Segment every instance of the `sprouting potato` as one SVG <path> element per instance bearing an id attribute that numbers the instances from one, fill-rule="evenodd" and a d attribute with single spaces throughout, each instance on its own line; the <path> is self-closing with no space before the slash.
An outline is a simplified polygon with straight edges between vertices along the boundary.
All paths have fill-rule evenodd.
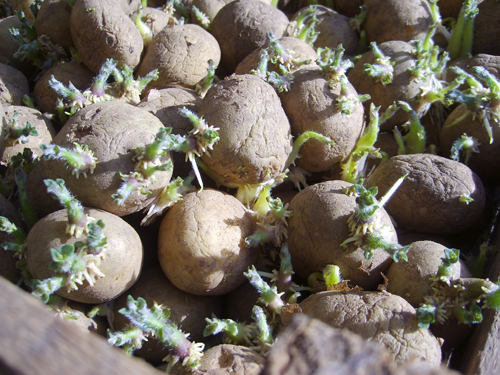
<path id="1" fill-rule="evenodd" d="M 340 179 L 315 184 L 299 192 L 291 201 L 289 208 L 292 213 L 288 226 L 288 243 L 294 271 L 301 277 L 306 279 L 314 272 L 321 272 L 327 265 L 332 264 L 340 267 L 341 276 L 352 283 L 368 290 L 375 290 L 382 281 L 381 272 L 385 272 L 393 260 L 385 251 L 376 251 L 371 259 L 366 259 L 361 248 L 351 242 L 346 249 L 341 244 L 350 237 L 347 220 L 354 211 L 356 204 L 356 198 L 341 191 L 353 185 Z M 382 207 L 382 222 L 390 234 L 392 242 L 397 242 L 397 237 L 389 217 Z"/>
<path id="2" fill-rule="evenodd" d="M 254 263 L 257 257 L 257 250 L 245 245 L 245 238 L 253 233 L 255 229 L 255 222 L 250 213 L 236 198 L 220 191 L 209 189 L 187 194 L 169 210 L 162 220 L 159 231 L 159 258 L 161 266 L 166 275 L 175 286 L 189 293 L 200 295 L 223 295 L 238 287 L 246 280 L 243 272 Z"/>
<path id="3" fill-rule="evenodd" d="M 147 86 L 146 90 L 153 88 L 161 89 L 166 87 L 170 84 L 175 84 L 189 88 L 195 88 L 196 84 L 206 76 L 209 64 L 208 61 L 212 60 L 216 67 L 219 63 L 221 54 L 219 46 L 215 38 L 208 32 L 198 25 L 190 24 L 184 25 L 175 25 L 172 27 L 166 27 L 156 35 L 146 49 L 145 55 L 138 69 L 138 76 L 145 76 L 154 69 L 159 69 L 159 78 L 153 81 Z"/>
<path id="4" fill-rule="evenodd" d="M 120 68 L 124 65 L 134 68 L 139 64 L 143 47 L 143 39 L 137 27 L 122 10 L 118 2 L 111 0 L 77 0 L 72 8 L 70 21 L 71 25 L 71 34 L 77 51 L 84 64 L 96 74 L 104 63 L 109 57 L 117 61 Z"/>
<path id="5" fill-rule="evenodd" d="M 264 182 L 276 177 L 283 171 L 285 164 L 292 149 L 292 140 L 290 123 L 281 105 L 280 99 L 272 86 L 255 75 L 247 74 L 243 75 L 233 75 L 211 87 L 205 97 L 199 110 L 199 115 L 203 117 L 208 124 L 218 128 L 220 139 L 209 153 L 202 155 L 202 160 L 207 164 L 209 168 L 233 182 L 253 184 Z"/>
<path id="6" fill-rule="evenodd" d="M 21 105 L 23 95 L 27 95 L 29 92 L 29 83 L 26 77 L 23 73 L 12 66 L 0 63 L 0 103 L 15 105 Z"/>
<path id="7" fill-rule="evenodd" d="M 71 35 L 70 18 L 72 9 L 72 5 L 68 1 L 62 0 L 48 0 L 42 2 L 38 11 L 35 21 L 35 28 L 38 35 L 46 35 L 54 43 L 62 47 L 69 52 L 71 47 L 75 47 Z"/>
<path id="8" fill-rule="evenodd" d="M 472 226 L 482 214 L 485 206 L 485 192 L 483 184 L 477 175 L 464 164 L 439 156 L 431 154 L 415 154 L 411 155 L 398 155 L 379 165 L 367 179 L 365 183 L 366 187 L 377 186 L 381 197 L 401 175 L 409 174 L 385 207 L 387 211 L 394 219 L 398 225 L 404 228 L 426 233 L 436 233 L 445 234 L 458 233 Z"/>

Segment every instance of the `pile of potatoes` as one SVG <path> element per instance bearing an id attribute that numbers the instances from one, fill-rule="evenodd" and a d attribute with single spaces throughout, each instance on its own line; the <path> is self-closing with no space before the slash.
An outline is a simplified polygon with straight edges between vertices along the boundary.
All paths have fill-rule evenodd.
<path id="1" fill-rule="evenodd" d="M 1 216 L 6 217 L 26 234 L 25 259 L 30 276 L 42 279 L 52 276 L 51 249 L 76 241 L 65 231 L 66 209 L 46 191 L 44 180 L 62 179 L 91 217 L 104 220 L 109 252 L 102 262 L 104 276 L 94 284 L 84 281 L 77 292 L 62 288 L 56 293 L 85 314 L 98 304 L 107 304 L 109 321 L 96 318 L 97 324 L 119 331 L 129 323 L 118 311 L 126 305 L 128 295 L 170 308 L 171 320 L 194 339 L 214 346 L 222 343 L 222 337 L 204 337 L 205 319 L 214 316 L 249 323 L 258 295 L 244 274 L 254 264 L 260 272 L 279 269 L 279 243 L 270 241 L 251 247 L 247 239 L 261 228 L 254 201 L 243 192 L 264 190 L 281 199 L 288 214 L 282 239 L 288 246 L 296 285 L 306 285 L 309 277 L 334 264 L 348 287 L 342 290 L 302 291 L 295 310 L 384 345 L 398 365 L 417 359 L 438 367 L 471 333 L 467 327 L 457 339 L 443 330 L 418 328 L 416 310 L 432 291 L 430 278 L 437 273 L 446 248 L 458 248 L 464 256 L 454 267 L 452 279 L 472 277 L 464 260 L 478 253 L 482 233 L 488 233 L 496 204 L 493 193 L 500 182 L 500 129 L 497 118 L 491 117 L 491 138 L 479 120 L 464 114 L 464 103 L 418 114 L 428 136 L 424 152 L 401 154 L 393 134 L 395 128 L 404 133 L 409 114 L 402 110 L 381 124 L 376 147 L 387 157 L 372 160 L 362 185 L 378 188 L 378 200 L 403 176 L 407 176 L 385 206 L 378 208 L 379 220 L 392 244 L 411 245 L 407 261 L 395 259 L 381 249 L 367 258 L 360 242 L 344 242 L 351 237 L 348 219 L 356 212 L 358 199 L 347 193 L 355 184 L 342 180 L 342 164 L 350 160 L 370 121 L 370 105 L 378 106 L 381 114 L 394 102 L 403 101 L 420 111 L 420 97 L 431 82 L 416 80 L 410 70 L 416 65 L 415 41 L 423 40 L 434 22 L 429 2 L 387 0 L 319 1 L 315 24 L 317 35 L 309 42 L 294 32 L 309 4 L 306 0 L 180 0 L 176 1 L 102 0 L 0 1 L 0 110 Z M 170 167 L 159 170 L 118 205 L 115 194 L 128 176 L 132 180 L 138 150 L 153 143 L 165 126 L 176 136 L 193 136 L 193 122 L 179 111 L 186 108 L 217 130 L 218 141 L 195 156 L 203 184 L 195 178 L 179 200 L 149 225 L 141 225 L 148 209 L 159 202 L 166 186 L 177 178 L 193 179 L 192 164 L 177 149 L 161 154 L 161 162 Z M 55 80 L 82 93 L 92 87 L 108 58 L 132 70 L 136 79 L 156 71 L 158 75 L 138 91 L 129 90 L 111 98 L 113 81 L 95 102 L 83 104 L 69 117 L 56 109 L 61 100 L 49 84 Z M 497 23 L 489 20 L 500 13 L 500 2 L 482 0 L 474 30 L 473 57 L 448 63 L 470 69 L 481 65 L 499 79 L 498 41 L 486 38 Z M 292 73 L 288 89 L 278 90 L 257 72 L 262 50 L 268 45 L 271 32 L 292 57 L 306 61 Z M 345 73 L 346 84 L 331 84 L 318 62 L 322 48 L 336 49 L 342 43 L 345 60 L 352 60 Z M 374 42 L 392 62 L 393 81 L 387 84 L 365 74 L 365 67 L 377 60 L 368 42 Z M 91 168 L 76 170 L 60 159 L 46 156 L 48 147 L 64 149 L 87 148 L 82 154 L 95 161 Z M 465 133 L 478 141 L 468 163 L 451 159 L 451 145 Z M 10 251 L 0 251 L 0 275 L 17 284 L 23 278 Z M 157 340 L 151 339 L 135 354 L 156 365 L 169 353 Z M 262 353 L 245 354 L 241 374 L 256 374 L 265 366 Z M 303 145 L 293 161 L 295 139 L 311 130 L 329 138 L 329 144 L 312 138 Z M 458 17 L 462 1 L 439 0 L 442 18 Z M 356 102 L 348 113 L 341 113 L 337 103 L 344 94 L 353 97 L 369 94 L 371 99 Z M 218 68 L 212 86 L 200 96 L 200 88 L 211 66 Z M 29 202 L 35 215 L 30 218 L 18 214 L 23 201 Z M 360 13 L 360 6 L 366 6 L 366 19 L 356 28 L 351 19 Z M 274 336 L 289 323 L 291 312 L 286 313 L 275 327 Z M 27 148 L 31 149 L 31 163 L 13 161 Z M 205 14 L 209 27 L 195 18 L 196 8 Z M 52 58 L 51 62 L 31 62 L 29 56 Z M 437 35 L 435 43 L 446 49 L 447 41 Z M 22 168 L 26 179 L 19 183 L 16 168 Z M 32 53 L 28 41 L 36 40 L 38 50 Z M 15 241 L 14 236 L 1 233 L 3 241 Z M 147 26 L 147 32 L 137 26 L 138 18 Z M 12 28 L 21 30 L 21 37 L 10 34 Z M 24 19 L 10 13 L 23 10 Z M 280 71 L 273 60 L 268 69 Z M 29 123 L 36 131 L 21 130 Z"/>

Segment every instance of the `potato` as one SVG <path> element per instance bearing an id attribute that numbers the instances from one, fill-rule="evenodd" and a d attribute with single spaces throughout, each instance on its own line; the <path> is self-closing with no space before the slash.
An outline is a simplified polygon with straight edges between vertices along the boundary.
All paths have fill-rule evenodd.
<path id="1" fill-rule="evenodd" d="M 491 123 L 493 143 L 490 143 L 490 138 L 481 119 L 469 112 L 468 107 L 464 104 L 460 104 L 452 111 L 443 124 L 440 136 L 440 145 L 443 156 L 451 157 L 453 144 L 465 134 L 475 139 L 476 147 L 477 152 L 471 152 L 470 158 L 467 162 L 467 166 L 478 175 L 485 184 L 492 184 L 500 182 L 500 126 L 495 123 Z M 466 155 L 461 150 L 457 155 L 462 163 L 466 163 Z M 470 113 L 453 126 L 449 126 L 468 113 Z"/>
<path id="2" fill-rule="evenodd" d="M 157 35 L 163 29 L 168 26 L 171 18 L 168 13 L 159 8 L 155 8 L 150 5 L 141 9 L 142 13 L 141 20 L 151 31 L 153 36 Z M 130 15 L 130 19 L 135 23 L 138 12 L 138 9 Z"/>
<path id="3" fill-rule="evenodd" d="M 255 261 L 257 257 L 257 250 L 245 246 L 245 238 L 253 233 L 255 229 L 255 222 L 250 213 L 236 198 L 220 191 L 209 189 L 187 194 L 169 210 L 162 220 L 159 231 L 159 245 L 158 254 L 161 267 L 171 282 L 180 289 L 196 295 L 223 295 L 238 287 L 246 280 L 243 274 Z"/>
<path id="4" fill-rule="evenodd" d="M 64 126 L 54 139 L 54 144 L 68 148 L 74 149 L 74 142 L 88 146 L 93 152 L 97 162 L 94 172 L 87 171 L 87 177 L 82 176 L 78 177 L 69 170 L 63 162 L 58 160 L 44 160 L 46 177 L 64 179 L 68 188 L 84 206 L 99 208 L 121 216 L 139 211 L 149 206 L 170 180 L 172 174 L 171 170 L 159 171 L 155 172 L 156 181 L 146 182 L 145 188 L 152 193 L 147 195 L 137 191 L 133 192 L 126 200 L 123 205 L 116 204 L 112 195 L 116 193 L 123 182 L 117 172 L 127 175 L 134 171 L 135 164 L 132 160 L 138 147 L 143 147 L 152 142 L 163 125 L 156 117 L 145 110 L 120 101 L 106 101 L 87 106 L 76 113 Z M 161 161 L 166 164 L 170 159 L 170 152 Z"/>
<path id="5" fill-rule="evenodd" d="M 471 226 L 479 219 L 485 206 L 485 193 L 483 184 L 477 175 L 463 164 L 440 156 L 429 154 L 396 155 L 386 162 L 379 165 L 365 181 L 365 187 L 377 186 L 379 190 L 379 197 L 383 196 L 394 183 L 403 175 L 409 174 L 385 206 L 387 211 L 400 227 L 426 233 L 446 234 L 459 233 Z M 467 204 L 463 200 L 468 197 L 474 200 Z"/>
<path id="6" fill-rule="evenodd" d="M 416 1 L 410 0 L 406 1 L 396 0 L 365 0 L 365 4 L 367 8 L 367 15 L 362 27 L 366 32 L 367 39 L 379 43 L 390 41 L 399 40 L 408 42 L 412 40 L 420 39 L 424 39 L 429 30 L 429 28 L 433 23 L 432 15 L 429 4 L 425 1 Z"/>
<path id="7" fill-rule="evenodd" d="M 305 143 L 300 150 L 300 157 L 296 162 L 297 166 L 311 172 L 320 172 L 330 170 L 335 164 L 345 161 L 353 150 L 363 129 L 364 123 L 364 108 L 361 102 L 354 104 L 350 114 L 342 114 L 337 104 L 341 94 L 341 85 L 337 84 L 332 90 L 329 85 L 320 67 L 298 69 L 294 74 L 294 82 L 289 92 L 281 92 L 280 97 L 285 111 L 290 121 L 293 136 L 297 137 L 304 132 L 311 130 L 328 137 L 335 142 L 332 146 L 313 139 Z M 356 96 L 358 95 L 353 86 L 347 83 L 347 95 Z"/>
<path id="8" fill-rule="evenodd" d="M 75 47 L 73 41 L 71 34 L 70 19 L 72 8 L 71 4 L 65 0 L 44 0 L 40 6 L 34 25 L 37 35 L 45 35 L 49 37 L 52 42 L 63 47 L 68 53 L 71 47 Z"/>
<path id="9" fill-rule="evenodd" d="M 288 24 L 288 19 L 284 13 L 278 9 L 270 5 L 257 0 L 238 0 L 229 3 L 220 10 L 212 22 L 212 33 L 217 40 L 220 46 L 222 55 L 221 64 L 230 73 L 234 72 L 238 64 L 250 53 L 257 48 L 262 46 L 267 42 L 266 34 L 271 31 L 278 39 L 282 37 L 285 30 Z"/>
<path id="10" fill-rule="evenodd" d="M 399 40 L 395 40 L 379 44 L 378 47 L 382 52 L 386 56 L 394 63 L 393 68 L 393 76 L 392 83 L 384 85 L 378 78 L 371 77 L 364 73 L 365 64 L 375 64 L 375 58 L 371 50 L 363 54 L 352 69 L 348 71 L 347 76 L 350 82 L 359 94 L 369 94 L 372 98 L 364 102 L 366 113 L 372 101 L 376 106 L 381 106 L 381 113 L 386 110 L 388 106 L 399 100 L 407 102 L 411 105 L 415 104 L 422 88 L 427 84 L 414 79 L 409 69 L 413 67 L 415 63 L 414 48 L 410 43 Z M 392 118 L 381 124 L 381 131 L 390 131 L 397 125 L 402 124 L 407 121 L 408 117 L 407 113 L 403 111 L 398 111 Z"/>
<path id="11" fill-rule="evenodd" d="M 346 329 L 359 335 L 369 341 L 383 344 L 393 356 L 395 364 L 399 365 L 413 360 L 420 359 L 434 366 L 439 366 L 441 361 L 441 353 L 439 341 L 426 329 L 418 328 L 415 309 L 403 298 L 386 292 L 372 292 L 368 291 L 356 292 L 348 292 L 326 291 L 311 295 L 299 304 L 303 313 L 320 320 L 335 328 Z"/>
<path id="12" fill-rule="evenodd" d="M 289 207 L 292 214 L 288 224 L 288 243 L 294 271 L 301 277 L 305 279 L 313 272 L 321 272 L 326 265 L 333 264 L 339 266 L 342 277 L 353 284 L 369 290 L 375 290 L 382 281 L 381 272 L 385 272 L 392 261 L 388 253 L 378 249 L 370 260 L 364 258 L 364 250 L 350 242 L 346 250 L 340 244 L 350 237 L 347 220 L 353 213 L 356 205 L 356 198 L 343 192 L 342 189 L 352 186 L 349 182 L 337 180 L 318 183 L 300 191 L 292 200 Z M 392 229 L 391 242 L 397 242 L 397 237 L 389 217 L 383 208 L 380 210 L 382 224 Z"/>
<path id="13" fill-rule="evenodd" d="M 5 121 L 11 121 L 15 113 L 18 114 L 16 126 L 21 127 L 25 127 L 28 122 L 35 128 L 38 136 L 30 135 L 26 137 L 27 141 L 26 143 L 20 143 L 20 139 L 10 136 L 6 139 L 6 147 L 0 158 L 0 163 L 7 165 L 11 164 L 11 157 L 23 152 L 24 148 L 30 148 L 34 156 L 39 157 L 43 155 L 43 151 L 39 145 L 51 143 L 56 133 L 52 123 L 39 111 L 30 107 L 20 106 L 7 106 L 5 113 Z M 6 135 L 9 135 L 9 130 L 6 130 Z"/>
<path id="14" fill-rule="evenodd" d="M 107 59 L 111 58 L 118 61 L 118 67 L 125 65 L 134 68 L 139 64 L 143 47 L 143 39 L 138 29 L 135 25 L 121 9 L 117 1 L 110 0 L 77 0 L 73 7 L 70 20 L 71 26 L 71 34 L 79 57 L 86 66 L 96 74 Z"/>
<path id="15" fill-rule="evenodd" d="M 74 86 L 82 92 L 90 86 L 94 77 L 94 73 L 88 69 L 85 65 L 74 61 L 69 61 L 55 65 L 49 69 L 36 81 L 33 92 L 37 106 L 43 111 L 57 115 L 58 111 L 56 108 L 58 96 L 54 90 L 47 85 L 52 76 L 62 83 L 66 86 L 71 82 Z"/>
<path id="16" fill-rule="evenodd" d="M 474 21 L 474 39 L 472 49 L 472 54 L 477 54 L 482 53 L 500 56 L 500 47 L 494 37 L 499 31 L 499 26 L 496 20 L 498 20 L 500 9 L 500 4 L 494 0 L 483 0 L 478 6 L 479 12 Z"/>
<path id="17" fill-rule="evenodd" d="M 16 15 L 12 15 L 2 19 L 0 19 L 0 39 L 2 42 L 0 45 L 0 63 L 5 64 L 9 62 L 17 69 L 20 69 L 20 64 L 19 60 L 13 58 L 13 55 L 16 53 L 20 46 L 20 44 L 13 36 L 9 30 L 14 29 L 22 30 L 22 24 Z"/>
<path id="18" fill-rule="evenodd" d="M 146 90 L 153 88 L 164 88 L 170 84 L 175 84 L 189 88 L 195 88 L 196 84 L 207 75 L 208 67 L 208 61 L 213 60 L 216 67 L 219 63 L 221 54 L 219 46 L 215 38 L 200 26 L 192 24 L 178 25 L 165 28 L 156 35 L 148 46 L 137 73 L 140 76 L 145 76 L 151 71 L 155 69 L 159 69 L 159 78 L 153 81 L 147 86 Z"/>
<path id="19" fill-rule="evenodd" d="M 388 279 L 387 291 L 405 298 L 413 307 L 418 308 L 424 301 L 424 297 L 433 295 L 430 277 L 437 275 L 440 266 L 445 255 L 444 251 L 446 247 L 438 243 L 431 241 L 416 241 L 411 244 L 411 248 L 407 254 L 408 258 L 408 262 L 394 262 L 387 271 L 386 276 Z M 450 279 L 457 279 L 469 273 L 465 265 L 460 261 L 451 266 L 451 272 Z"/>
<path id="20" fill-rule="evenodd" d="M 21 105 L 23 96 L 29 94 L 29 84 L 25 75 L 20 71 L 11 66 L 1 63 L 0 64 L 0 103 L 12 105 Z"/>
<path id="21" fill-rule="evenodd" d="M 254 184 L 264 182 L 277 177 L 283 170 L 288 157 L 292 149 L 292 139 L 289 121 L 282 107 L 278 96 L 272 86 L 257 76 L 251 75 L 233 75 L 211 87 L 203 100 L 199 113 L 209 124 L 218 128 L 220 139 L 214 146 L 209 155 L 204 153 L 201 158 L 212 170 L 233 182 Z"/>
<path id="22" fill-rule="evenodd" d="M 311 60 L 311 64 L 305 64 L 299 67 L 299 69 L 309 66 L 316 66 L 315 61 L 319 58 L 314 48 L 302 40 L 295 37 L 285 36 L 278 40 L 282 47 L 288 51 L 293 58 L 300 60 Z M 256 49 L 246 56 L 236 68 L 235 73 L 238 74 L 248 74 L 252 70 L 257 68 L 261 58 L 261 53 L 262 49 L 268 47 L 269 43 L 266 43 L 265 45 Z M 278 64 L 274 64 L 269 60 L 268 69 L 270 71 L 278 71 Z"/>
<path id="23" fill-rule="evenodd" d="M 91 208 L 86 208 L 84 213 L 96 220 L 101 220 L 105 223 L 104 234 L 107 239 L 107 247 L 104 258 L 97 268 L 106 276 L 97 279 L 92 287 L 86 280 L 77 290 L 68 291 L 66 287 L 60 289 L 55 293 L 61 296 L 78 302 L 98 304 L 113 300 L 133 285 L 139 276 L 142 265 L 143 249 L 141 241 L 135 230 L 121 218 L 108 212 Z M 42 280 L 56 275 L 55 271 L 51 270 L 48 266 L 52 263 L 51 249 L 58 249 L 65 244 L 75 244 L 78 239 L 66 233 L 66 229 L 68 221 L 67 210 L 63 209 L 52 213 L 38 221 L 29 232 L 26 241 L 26 257 L 27 267 L 33 278 Z"/>
<path id="24" fill-rule="evenodd" d="M 174 286 L 168 279 L 159 265 L 145 270 L 137 281 L 130 289 L 115 300 L 113 307 L 113 329 L 118 332 L 131 322 L 118 311 L 127 306 L 127 298 L 130 294 L 135 299 L 143 297 L 151 308 L 155 302 L 170 310 L 170 321 L 177 325 L 181 330 L 189 335 L 190 340 L 200 342 L 203 338 L 203 332 L 206 325 L 205 318 L 209 318 L 214 314 L 219 317 L 222 309 L 220 297 L 212 296 L 198 296 L 187 293 Z M 134 355 L 141 357 L 150 362 L 160 362 L 170 351 L 158 340 L 152 337 L 144 343 L 142 348 L 134 352 Z"/>
<path id="25" fill-rule="evenodd" d="M 172 375 L 230 375 L 234 374 L 243 375 L 259 375 L 265 364 L 265 358 L 254 350 L 243 346 L 228 344 L 220 344 L 207 349 L 200 361 L 200 366 L 195 370 L 188 370 L 181 366 L 174 367 L 170 373 Z M 164 371 L 165 369 L 165 364 L 157 368 Z"/>
<path id="26" fill-rule="evenodd" d="M 192 4 L 196 7 L 208 17 L 211 22 L 214 19 L 220 9 L 226 5 L 231 2 L 235 0 L 193 0 Z M 193 20 L 195 19 L 192 12 L 191 16 Z"/>

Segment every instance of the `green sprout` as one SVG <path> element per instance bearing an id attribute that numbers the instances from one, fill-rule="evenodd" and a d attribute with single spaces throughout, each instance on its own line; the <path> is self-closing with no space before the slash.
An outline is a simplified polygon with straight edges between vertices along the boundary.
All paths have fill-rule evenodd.
<path id="1" fill-rule="evenodd" d="M 23 126 L 18 122 L 19 114 L 15 109 L 13 115 L 9 120 L 8 118 L 4 127 L 7 134 L 5 138 L 6 142 L 10 145 L 21 144 L 25 144 L 29 142 L 28 136 L 32 136 L 35 137 L 39 135 L 35 127 L 28 121 L 27 121 L 25 126 Z"/>
<path id="2" fill-rule="evenodd" d="M 81 145 L 75 142 L 73 143 L 75 149 L 69 149 L 55 144 L 41 145 L 40 146 L 44 153 L 44 158 L 47 160 L 56 160 L 64 162 L 68 168 L 77 179 L 81 173 L 86 178 L 88 172 L 92 174 L 97 164 L 97 160 L 92 150 L 91 151 L 87 145 Z"/>
<path id="3" fill-rule="evenodd" d="M 406 112 L 407 112 L 410 118 L 409 122 L 409 126 L 406 127 L 408 130 L 407 134 L 403 136 L 397 127 L 394 128 L 394 135 L 399 146 L 398 153 L 399 155 L 406 154 L 425 153 L 426 147 L 426 132 L 424 127 L 423 127 L 417 114 L 407 102 L 402 101 L 398 101 L 397 105 Z"/>
<path id="4" fill-rule="evenodd" d="M 371 42 L 370 47 L 375 59 L 373 64 L 366 63 L 364 66 L 364 73 L 370 76 L 375 78 L 384 85 L 392 83 L 394 70 L 394 62 L 388 57 L 384 55 L 382 51 L 378 47 L 376 42 Z"/>
<path id="5" fill-rule="evenodd" d="M 451 159 L 456 161 L 460 161 L 460 152 L 464 152 L 465 156 L 463 163 L 467 165 L 473 153 L 480 153 L 479 148 L 480 144 L 476 138 L 468 135 L 465 133 L 452 144 L 451 151 Z"/>
<path id="6" fill-rule="evenodd" d="M 292 22 L 291 20 L 290 27 L 288 33 L 289 36 L 292 36 L 304 41 L 310 45 L 313 46 L 319 34 L 315 29 L 318 22 L 317 13 L 319 12 L 319 8 L 314 6 L 310 6 L 300 11 L 299 12 Z"/>

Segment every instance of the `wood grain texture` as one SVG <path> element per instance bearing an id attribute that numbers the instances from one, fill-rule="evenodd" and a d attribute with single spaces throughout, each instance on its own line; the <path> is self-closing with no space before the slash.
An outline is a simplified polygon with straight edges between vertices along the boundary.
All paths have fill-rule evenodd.
<path id="1" fill-rule="evenodd" d="M 60 374 L 85 375 L 157 375 L 162 373 L 148 364 L 136 358 L 128 358 L 116 348 L 110 346 L 104 338 L 89 332 L 81 331 L 63 320 L 54 316 L 43 303 L 0 276 L 0 375 L 56 375 Z"/>

